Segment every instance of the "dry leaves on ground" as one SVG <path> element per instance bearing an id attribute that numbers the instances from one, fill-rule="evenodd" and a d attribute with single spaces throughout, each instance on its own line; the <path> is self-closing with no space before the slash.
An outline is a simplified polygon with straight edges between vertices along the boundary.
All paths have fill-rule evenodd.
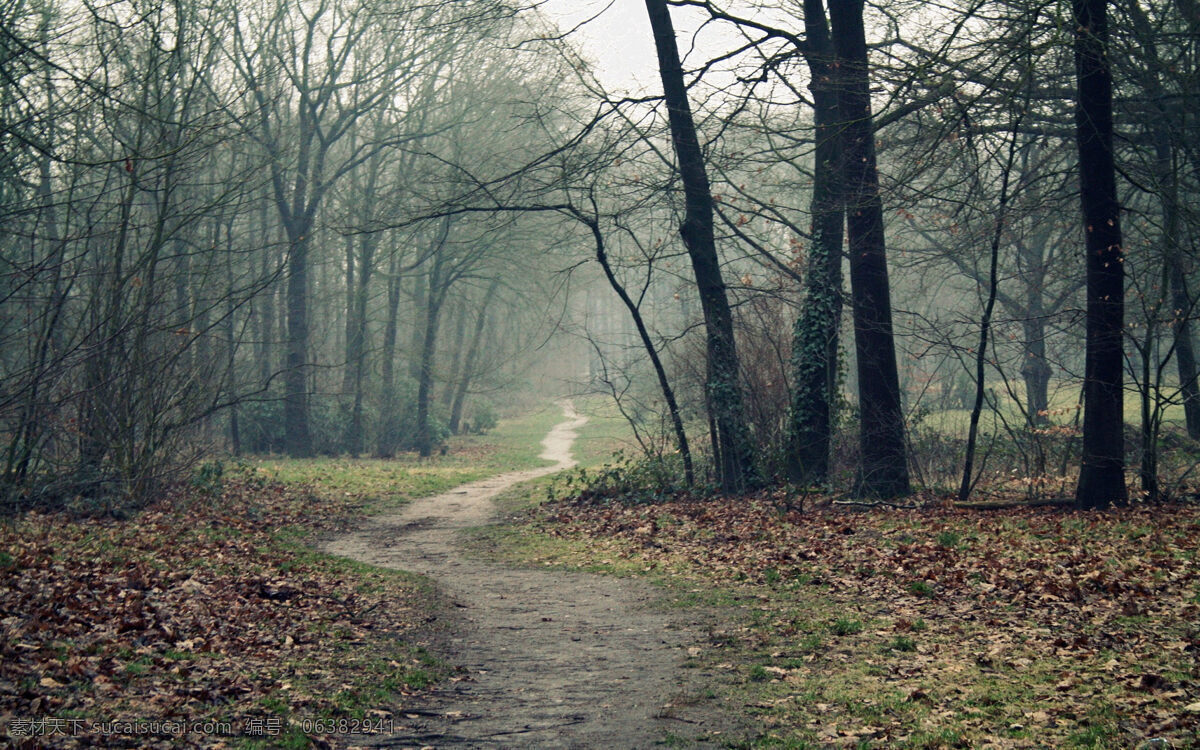
<path id="1" fill-rule="evenodd" d="M 341 730 L 385 728 L 392 720 L 398 697 L 429 682 L 431 670 L 423 657 L 400 640 L 421 622 L 419 586 L 398 576 L 355 568 L 309 552 L 294 540 L 346 517 L 354 500 L 321 498 L 281 486 L 245 480 L 229 484 L 218 496 L 175 495 L 127 521 L 32 514 L 0 524 L 0 724 L 14 745 L 46 746 L 226 745 L 236 734 L 274 744 L 285 735 L 301 733 L 328 743 Z"/>
<path id="2" fill-rule="evenodd" d="M 717 654 L 713 660 L 763 686 L 750 709 L 810 742 L 836 744 L 870 741 L 935 746 L 963 741 L 1008 747 L 1068 743 L 1121 747 L 1158 737 L 1182 747 L 1196 741 L 1200 724 L 1200 638 L 1200 508 L 1194 505 L 1135 507 L 1101 514 L 1026 508 L 985 512 L 947 509 L 850 511 L 827 505 L 803 513 L 786 510 L 782 495 L 627 504 L 607 500 L 561 500 L 542 507 L 536 522 L 545 533 L 565 538 L 600 540 L 643 567 L 701 577 L 730 589 L 742 613 L 732 627 L 714 634 L 717 644 L 737 644 L 739 657 Z"/>

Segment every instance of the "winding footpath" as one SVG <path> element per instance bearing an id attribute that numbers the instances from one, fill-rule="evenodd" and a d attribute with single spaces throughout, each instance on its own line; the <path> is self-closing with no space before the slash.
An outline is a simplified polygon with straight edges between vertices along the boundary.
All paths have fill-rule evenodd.
<path id="1" fill-rule="evenodd" d="M 613 748 L 617 750 L 655 747 L 670 734 L 693 735 L 711 728 L 705 718 L 692 718 L 680 667 L 696 634 L 647 606 L 657 595 L 643 582 L 584 574 L 507 567 L 472 558 L 459 550 L 460 531 L 492 522 L 495 512 L 491 498 L 515 484 L 575 466 L 570 450 L 578 428 L 587 421 L 564 401 L 565 420 L 544 438 L 542 458 L 555 464 L 543 468 L 508 473 L 461 486 L 442 495 L 416 500 L 396 513 L 372 518 L 361 530 L 325 544 L 324 551 L 371 564 L 426 574 L 450 596 L 463 618 L 453 628 L 445 658 L 464 669 L 466 678 L 447 685 L 397 719 L 396 734 L 372 739 L 370 745 L 390 747 L 557 748 Z"/>

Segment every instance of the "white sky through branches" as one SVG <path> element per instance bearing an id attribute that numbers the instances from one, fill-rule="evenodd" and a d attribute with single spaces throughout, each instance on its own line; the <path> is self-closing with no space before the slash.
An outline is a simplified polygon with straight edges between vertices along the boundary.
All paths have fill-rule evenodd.
<path id="1" fill-rule="evenodd" d="M 655 51 L 644 0 L 546 0 L 541 9 L 565 32 L 596 16 L 571 35 L 586 57 L 595 62 L 599 80 L 614 93 L 620 92 L 654 94 L 660 91 Z M 696 10 L 672 8 L 671 13 L 676 27 L 681 53 L 687 56 L 692 47 L 693 35 L 701 24 L 701 14 Z M 701 35 L 700 43 L 709 50 L 719 43 L 720 31 L 711 27 Z"/>

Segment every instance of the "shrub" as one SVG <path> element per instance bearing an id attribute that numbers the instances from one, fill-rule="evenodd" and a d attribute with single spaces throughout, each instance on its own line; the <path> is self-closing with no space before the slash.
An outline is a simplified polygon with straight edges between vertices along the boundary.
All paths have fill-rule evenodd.
<path id="1" fill-rule="evenodd" d="M 595 470 L 578 469 L 568 475 L 564 481 L 567 490 L 583 501 L 614 500 L 624 503 L 634 504 L 664 501 L 685 490 L 683 466 L 681 457 L 676 454 L 661 455 L 657 454 L 628 457 L 619 452 L 614 455 L 614 462 Z"/>
<path id="2" fill-rule="evenodd" d="M 472 406 L 472 410 L 471 431 L 477 434 L 482 434 L 496 427 L 498 423 L 498 418 L 494 406 L 490 401 L 482 400 L 478 400 Z"/>

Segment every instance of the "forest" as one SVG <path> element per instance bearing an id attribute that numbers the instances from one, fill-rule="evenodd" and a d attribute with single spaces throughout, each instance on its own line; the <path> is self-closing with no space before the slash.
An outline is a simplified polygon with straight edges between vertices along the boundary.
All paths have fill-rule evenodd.
<path id="1" fill-rule="evenodd" d="M 625 404 L 649 455 L 726 492 L 783 483 L 885 499 L 925 490 L 1075 497 L 1082 508 L 1126 501 L 1126 470 L 1140 498 L 1184 494 L 1200 420 L 1192 329 L 1195 54 L 1197 9 L 1188 3 L 901 5 L 677 2 L 650 6 L 663 96 L 611 93 L 548 12 L 511 3 L 63 3 L 20 1 L 5 5 L 3 69 L 3 492 L 9 506 L 66 500 L 137 505 L 204 452 L 429 456 L 449 434 L 488 426 L 511 392 L 608 390 Z M 683 57 L 667 6 L 727 32 Z"/>
<path id="2" fill-rule="evenodd" d="M 1168 617 L 1170 625 L 1144 643 L 1185 643 L 1181 663 L 1154 672 L 1190 718 L 1159 726 L 1178 742 L 1200 717 L 1196 614 L 1196 469 L 1200 464 L 1200 403 L 1194 323 L 1200 316 L 1200 4 L 1193 0 L 644 0 L 153 0 L 0 0 L 0 516 L 4 517 L 5 657 L 18 670 L 38 606 L 53 611 L 58 594 L 29 588 L 52 578 L 58 524 L 91 566 L 115 549 L 151 560 L 182 541 L 165 529 L 191 514 L 201 528 L 269 535 L 267 569 L 289 570 L 300 547 L 283 527 L 324 535 L 383 496 L 406 502 L 539 462 L 529 450 L 563 411 L 605 423 L 609 464 L 585 450 L 584 469 L 549 487 L 552 501 L 521 523 L 533 539 L 624 540 L 643 573 L 683 559 L 723 581 L 866 580 L 880 570 L 926 570 L 897 591 L 918 599 L 974 583 L 1043 601 L 1103 596 L 1111 607 L 1136 584 L 1125 575 L 1098 579 L 1072 530 L 1100 526 L 1116 565 L 1140 558 L 1134 529 L 1153 529 L 1152 574 L 1182 600 L 1112 617 Z M 995 524 L 1069 544 L 1076 557 L 1017 539 L 1012 546 L 1070 573 L 1070 585 L 989 573 L 976 567 L 1009 553 Z M 654 66 L 619 84 L 595 47 L 632 44 L 652 50 Z M 75 704 L 28 702 L 68 678 L 47 676 L 20 689 L 0 670 L 0 709 Z M 234 577 L 262 599 L 310 604 L 294 586 Z M 925 512 L 941 513 L 926 547 L 890 525 Z M 628 39 L 594 39 L 588 30 L 619 12 Z M 911 554 L 906 562 L 863 541 L 854 513 L 871 533 Z M 570 469 L 571 437 L 541 458 Z M 147 568 L 134 566 L 121 584 L 151 591 Z M 820 558 L 843 573 L 814 575 L 803 560 Z M 786 681 L 787 669 L 750 674 L 750 682 Z M 329 572 L 327 597 L 353 610 Z M 167 643 L 194 643 L 164 619 Z M 982 513 L 977 531 L 964 531 L 962 513 Z M 610 566 L 594 546 L 579 559 Z M 958 577 L 932 585 L 943 563 Z M 118 616 L 136 632 L 151 620 Z"/>

